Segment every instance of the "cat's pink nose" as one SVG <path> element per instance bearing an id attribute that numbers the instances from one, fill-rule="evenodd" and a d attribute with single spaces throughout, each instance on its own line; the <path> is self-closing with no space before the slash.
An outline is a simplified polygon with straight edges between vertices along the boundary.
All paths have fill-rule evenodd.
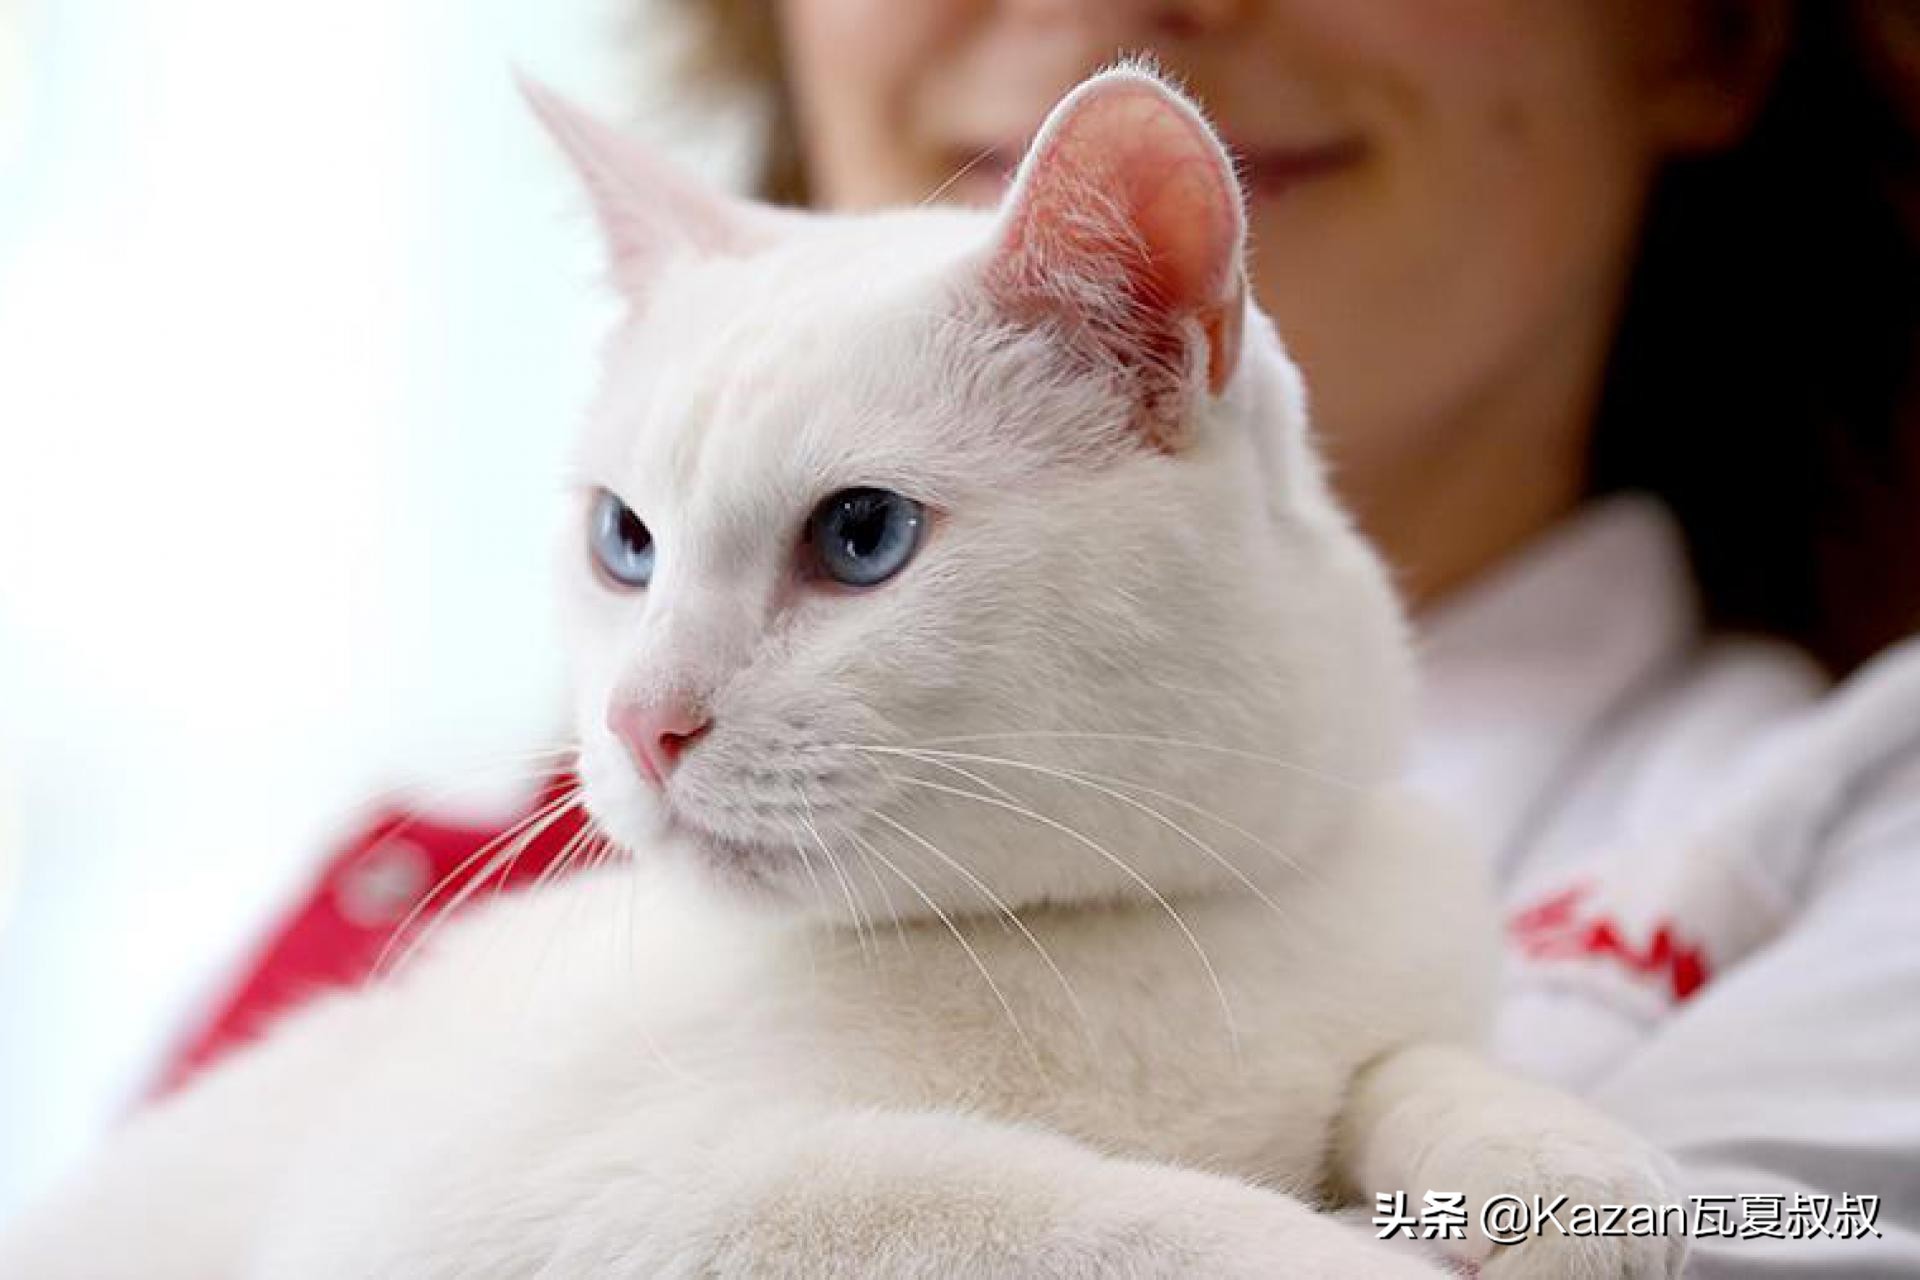
<path id="1" fill-rule="evenodd" d="M 657 788 L 663 786 L 684 750 L 707 731 L 709 722 L 704 712 L 688 699 L 669 698 L 661 701 L 616 703 L 609 709 L 608 728 L 624 745 L 642 775 Z"/>

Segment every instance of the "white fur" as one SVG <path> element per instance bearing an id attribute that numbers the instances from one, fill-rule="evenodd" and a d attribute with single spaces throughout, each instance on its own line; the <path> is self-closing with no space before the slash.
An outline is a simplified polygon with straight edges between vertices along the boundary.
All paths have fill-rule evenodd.
<path id="1" fill-rule="evenodd" d="M 683 238 L 703 251 L 614 256 L 646 267 L 579 456 L 581 491 L 615 490 L 654 530 L 660 565 L 647 591 L 617 594 L 595 579 L 577 535 L 562 554 L 585 792 L 598 823 L 636 859 L 482 908 L 392 981 L 304 1012 L 265 1044 L 135 1123 L 89 1172 L 0 1247 L 6 1277 L 898 1275 L 1423 1275 L 1431 1270 L 1306 1207 L 1342 1194 L 1434 1190 L 1660 1193 L 1659 1160 L 1564 1098 L 1511 1087 L 1468 1053 L 1484 1022 L 1493 925 L 1477 860 L 1394 788 L 1412 681 L 1400 616 L 1377 563 L 1335 506 L 1309 443 L 1300 385 L 1272 329 L 1255 314 L 1222 392 L 1180 399 L 1177 448 L 1147 447 L 1129 369 L 1066 350 L 1071 332 L 1008 318 L 984 283 L 1007 248 L 1007 217 L 924 211 L 857 218 L 742 218 Z M 795 578 L 800 527 L 821 496 L 856 484 L 896 488 L 937 513 L 921 554 L 894 582 L 856 595 Z M 714 719 L 661 796 L 645 787 L 604 724 L 611 700 L 694 695 Z M 1549 1239 L 1501 1252 L 1487 1275 L 1667 1274 L 1678 1256 L 1666 1242 L 1609 1241 L 1589 1255 Z M 1190 108 L 1139 72 L 1115 72 L 1081 90 L 1051 123 L 1115 90 L 1160 95 L 1170 128 L 1202 128 Z M 1175 374 L 1197 386 L 1214 330 L 1190 325 Z M 623 173 L 611 159 L 590 170 L 606 212 Z M 1066 278 L 1060 305 L 1090 305 Z"/>

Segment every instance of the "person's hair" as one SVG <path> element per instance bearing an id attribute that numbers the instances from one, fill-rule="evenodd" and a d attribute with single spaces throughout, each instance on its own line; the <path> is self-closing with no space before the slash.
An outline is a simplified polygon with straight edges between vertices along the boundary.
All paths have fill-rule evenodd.
<path id="1" fill-rule="evenodd" d="M 681 20 L 684 39 L 675 73 L 696 100 L 745 99 L 763 125 L 755 195 L 777 204 L 803 206 L 810 202 L 800 145 L 787 87 L 775 0 L 671 0 L 669 14 Z"/>
<path id="2" fill-rule="evenodd" d="M 1646 490 L 1666 502 L 1683 531 L 1711 626 L 1790 639 L 1840 673 L 1920 625 L 1920 262 L 1914 226 L 1902 216 L 1898 193 L 1919 171 L 1917 143 L 1888 96 L 1860 5 L 1820 2 L 1795 5 L 1790 46 L 1752 129 L 1730 149 L 1671 162 L 1655 186 L 1590 445 L 1589 491 Z M 687 83 L 751 93 L 769 122 L 759 195 L 779 202 L 804 204 L 808 193 L 786 88 L 773 0 L 675 0 L 690 34 Z"/>
<path id="3" fill-rule="evenodd" d="M 1914 165 L 1914 140 L 1866 68 L 1870 54 L 1853 6 L 1821 2 L 1800 6 L 1786 59 L 1751 134 L 1731 150 L 1669 164 L 1654 194 L 1590 449 L 1589 484 L 1597 493 L 1634 487 L 1662 497 L 1682 526 L 1712 624 L 1792 639 L 1841 672 L 1920 624 L 1920 423 L 1916 419 L 1915 359 L 1920 328 L 1920 259 L 1896 195 Z"/>

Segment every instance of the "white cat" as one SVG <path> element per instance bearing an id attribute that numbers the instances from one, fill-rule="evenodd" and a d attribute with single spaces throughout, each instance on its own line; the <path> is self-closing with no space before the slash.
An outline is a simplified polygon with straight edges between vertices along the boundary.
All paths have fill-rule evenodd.
<path id="1" fill-rule="evenodd" d="M 259 1047 L 130 1125 L 95 1165 L 0 1246 L 7 1278 L 840 1276 L 1421 1276 L 1440 1266 L 1311 1207 L 1393 1192 L 1533 1193 L 1626 1203 L 1669 1199 L 1663 1159 L 1582 1106 L 1478 1061 L 1495 929 L 1477 859 L 1394 787 L 1410 697 L 1409 643 L 1380 567 L 1334 504 L 1312 450 L 1297 375 L 1244 287 L 1242 210 L 1230 163 L 1199 113 L 1148 72 L 1124 68 L 1089 80 L 1054 110 L 998 214 L 927 210 L 851 218 L 777 213 L 707 194 L 545 92 L 533 102 L 587 179 L 630 307 L 579 459 L 579 515 L 562 555 L 584 792 L 599 825 L 633 860 L 497 901 L 448 928 L 394 979 L 302 1012 Z M 1473 1230 L 1442 1247 L 1494 1277 L 1675 1274 L 1682 1241 L 1544 1238 L 1496 1250 Z"/>

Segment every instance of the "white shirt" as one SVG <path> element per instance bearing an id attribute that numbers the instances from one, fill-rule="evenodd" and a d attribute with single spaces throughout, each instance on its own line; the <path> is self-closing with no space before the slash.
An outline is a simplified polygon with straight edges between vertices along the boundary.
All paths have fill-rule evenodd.
<path id="1" fill-rule="evenodd" d="M 1707 637 L 1677 531 L 1656 503 L 1625 497 L 1594 506 L 1425 620 L 1426 689 L 1414 782 L 1467 818 L 1488 850 L 1510 917 L 1508 960 L 1496 1047 L 1507 1063 L 1577 1089 L 1667 1149 L 1681 1164 L 1688 1194 L 1761 1197 L 1732 1209 L 1759 1230 L 1773 1200 L 1840 1211 L 1843 1195 L 1879 1196 L 1871 1233 L 1860 1239 L 1695 1238 L 1692 1276 L 1740 1277 L 1920 1275 L 1920 640 L 1894 649 L 1836 690 L 1800 652 L 1774 641 Z M 1851 1224 L 1870 1211 L 1854 1201 Z"/>

